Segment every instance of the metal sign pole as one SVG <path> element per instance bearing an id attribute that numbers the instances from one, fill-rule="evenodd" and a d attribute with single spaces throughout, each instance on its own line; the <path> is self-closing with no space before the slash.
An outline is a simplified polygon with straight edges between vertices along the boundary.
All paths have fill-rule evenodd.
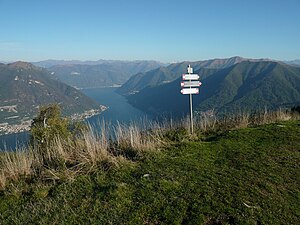
<path id="1" fill-rule="evenodd" d="M 193 134 L 193 116 L 192 101 L 192 95 L 190 92 L 189 96 L 190 94 L 190 116 L 191 130 L 191 134 Z M 189 64 L 188 67 L 188 74 L 192 74 L 193 73 L 192 69 L 193 70 Z M 191 79 L 190 82 L 192 81 Z M 191 90 L 191 87 L 190 88 Z"/>
<path id="2" fill-rule="evenodd" d="M 199 94 L 199 88 L 196 87 L 200 87 L 202 83 L 199 81 L 199 77 L 200 78 L 198 74 L 193 74 L 193 68 L 189 65 L 188 64 L 187 70 L 187 74 L 182 74 L 182 78 L 183 80 L 180 85 L 182 86 L 181 93 L 184 95 L 189 94 L 190 102 L 190 133 L 192 134 L 194 133 L 193 118 L 193 109 L 192 94 Z"/>
<path id="3" fill-rule="evenodd" d="M 193 118 L 192 103 L 192 94 L 190 94 L 190 113 L 191 127 L 191 134 L 193 134 Z"/>

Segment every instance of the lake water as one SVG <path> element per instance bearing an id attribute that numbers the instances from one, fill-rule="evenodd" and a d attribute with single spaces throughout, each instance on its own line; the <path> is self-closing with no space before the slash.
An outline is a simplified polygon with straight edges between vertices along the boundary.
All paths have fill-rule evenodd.
<path id="1" fill-rule="evenodd" d="M 16 134 L 12 134 L 4 135 L 0 136 L 0 151 L 3 150 L 7 150 L 16 149 L 16 147 L 20 148 L 26 146 L 29 138 L 29 133 L 27 132 L 23 132 L 21 133 Z"/>
<path id="2" fill-rule="evenodd" d="M 138 121 L 145 119 L 152 119 L 152 117 L 132 106 L 128 102 L 126 98 L 120 95 L 115 92 L 117 88 L 95 88 L 91 89 L 86 89 L 82 90 L 82 92 L 99 103 L 108 107 L 108 109 L 102 113 L 98 115 L 92 117 L 87 120 L 93 127 L 97 127 L 101 121 L 110 122 L 108 123 L 114 124 L 118 121 L 121 123 L 127 124 L 131 122 Z M 0 136 L 0 150 L 7 149 L 14 149 L 18 146 L 24 145 L 28 139 L 28 133 L 21 133 L 17 134 L 12 134 Z"/>
<path id="3" fill-rule="evenodd" d="M 99 103 L 103 105 L 110 107 L 99 115 L 97 115 L 88 119 L 89 122 L 94 124 L 99 122 L 103 120 L 109 122 L 113 124 L 118 121 L 121 123 L 125 123 L 127 124 L 131 122 L 138 121 L 145 118 L 152 119 L 151 116 L 130 105 L 125 97 L 120 95 L 115 92 L 118 88 L 99 88 L 95 89 L 86 89 L 82 90 L 82 92 Z"/>

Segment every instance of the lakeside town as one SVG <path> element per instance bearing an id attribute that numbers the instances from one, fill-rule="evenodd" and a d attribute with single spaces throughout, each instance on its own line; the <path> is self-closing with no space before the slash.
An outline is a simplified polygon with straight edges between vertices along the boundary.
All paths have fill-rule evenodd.
<path id="1" fill-rule="evenodd" d="M 10 124 L 6 122 L 4 123 L 0 123 L 0 135 L 4 135 L 17 133 L 29 131 L 32 121 L 33 120 L 25 120 L 20 122 L 22 123 L 18 124 Z M 99 114 L 106 110 L 108 107 L 101 105 L 99 109 L 94 109 L 88 110 L 82 113 L 76 113 L 72 115 L 69 117 L 72 121 L 88 119 L 89 118 Z"/>

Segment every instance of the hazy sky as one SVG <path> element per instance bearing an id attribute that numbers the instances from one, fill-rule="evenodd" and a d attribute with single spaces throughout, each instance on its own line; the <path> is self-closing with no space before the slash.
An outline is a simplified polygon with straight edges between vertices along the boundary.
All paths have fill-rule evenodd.
<path id="1" fill-rule="evenodd" d="M 198 60 L 212 58 L 221 58 L 239 55 L 244 57 L 259 58 L 269 58 L 283 60 L 300 59 L 300 0 L 147 0 L 0 0 L 0 61 L 14 61 L 18 60 L 35 61 L 50 59 L 77 59 L 82 60 L 115 59 L 126 60 L 151 59 L 169 62 L 188 60 Z"/>

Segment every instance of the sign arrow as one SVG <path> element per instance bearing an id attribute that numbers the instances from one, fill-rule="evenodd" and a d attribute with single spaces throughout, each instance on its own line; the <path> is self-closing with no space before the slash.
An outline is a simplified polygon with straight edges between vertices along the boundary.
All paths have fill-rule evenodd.
<path id="1" fill-rule="evenodd" d="M 199 81 L 184 81 L 186 82 L 181 82 L 181 87 L 198 87 L 202 85 L 203 84 Z"/>
<path id="2" fill-rule="evenodd" d="M 199 78 L 200 78 L 198 74 L 182 74 L 182 79 L 185 80 L 199 80 Z"/>
<path id="3" fill-rule="evenodd" d="M 199 88 L 185 88 L 181 90 L 181 93 L 184 94 L 199 94 Z"/>

